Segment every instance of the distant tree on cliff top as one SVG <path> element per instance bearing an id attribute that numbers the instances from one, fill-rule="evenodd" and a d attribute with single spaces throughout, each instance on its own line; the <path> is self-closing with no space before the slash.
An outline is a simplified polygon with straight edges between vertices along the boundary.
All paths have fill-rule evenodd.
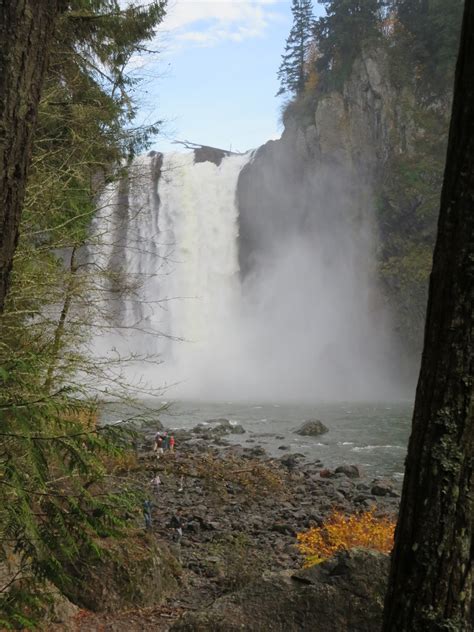
<path id="1" fill-rule="evenodd" d="M 466 0 L 460 50 L 457 67 L 450 133 L 436 244 L 431 277 L 423 356 L 417 391 L 402 497 L 385 612 L 384 632 L 466 632 L 473 629 L 474 539 L 474 345 L 473 330 L 474 294 L 474 0 Z"/>
<path id="2" fill-rule="evenodd" d="M 464 1 L 460 0 L 404 0 L 392 0 L 390 7 L 397 19 L 395 32 L 396 40 L 409 54 L 409 62 L 412 74 L 415 67 L 415 76 L 424 80 L 436 92 L 446 90 L 446 82 L 450 83 L 447 89 L 451 90 L 452 70 L 454 66 L 459 45 L 459 37 Z"/>
<path id="3" fill-rule="evenodd" d="M 304 89 L 307 77 L 307 57 L 310 46 L 313 40 L 313 28 L 314 22 L 313 13 L 313 9 L 311 0 L 292 0 L 293 25 L 288 38 L 286 42 L 285 51 L 282 57 L 282 61 L 277 75 L 280 82 L 280 87 L 277 96 L 287 93 L 298 96 Z"/>
<path id="4" fill-rule="evenodd" d="M 326 15 L 318 19 L 315 26 L 315 36 L 319 54 L 317 64 L 320 72 L 332 71 L 332 75 L 344 80 L 351 70 L 353 61 L 360 52 L 362 45 L 378 38 L 381 34 L 380 26 L 383 8 L 385 4 L 384 0 L 318 0 L 326 8 Z"/>

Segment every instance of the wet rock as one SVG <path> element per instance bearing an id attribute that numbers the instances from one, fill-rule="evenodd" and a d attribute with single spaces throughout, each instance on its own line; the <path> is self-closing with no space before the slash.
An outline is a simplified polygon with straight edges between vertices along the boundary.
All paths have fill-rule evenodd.
<path id="1" fill-rule="evenodd" d="M 393 488 L 389 483 L 380 481 L 375 483 L 371 488 L 371 494 L 375 496 L 383 496 L 398 497 L 399 495 Z"/>
<path id="2" fill-rule="evenodd" d="M 354 491 L 350 488 L 338 486 L 337 489 L 338 492 L 343 495 L 346 499 L 351 497 L 352 495 L 352 491 Z"/>
<path id="3" fill-rule="evenodd" d="M 201 526 L 200 521 L 196 520 L 191 520 L 186 523 L 186 530 L 191 533 L 199 533 L 201 529 Z"/>
<path id="4" fill-rule="evenodd" d="M 238 424 L 230 424 L 230 428 L 229 433 L 232 434 L 243 434 L 246 432 L 242 425 Z"/>
<path id="5" fill-rule="evenodd" d="M 291 470 L 295 469 L 298 465 L 301 459 L 303 458 L 304 460 L 304 455 L 303 455 L 299 453 L 289 455 L 285 456 L 280 459 L 280 463 L 287 468 Z"/>
<path id="6" fill-rule="evenodd" d="M 331 470 L 327 468 L 325 468 L 321 470 L 320 469 L 319 476 L 322 478 L 326 479 L 334 477 L 334 472 Z"/>
<path id="7" fill-rule="evenodd" d="M 359 478 L 360 476 L 360 471 L 357 465 L 341 465 L 335 469 L 335 473 L 338 474 L 343 474 L 348 477 L 351 478 Z"/>
<path id="8" fill-rule="evenodd" d="M 250 458 L 265 456 L 266 454 L 265 450 L 260 446 L 258 445 L 250 449 L 248 449 L 245 455 L 246 456 Z"/>
<path id="9" fill-rule="evenodd" d="M 296 532 L 294 528 L 291 524 L 285 523 L 275 523 L 271 526 L 271 530 L 277 532 L 277 533 L 286 534 L 291 536 L 295 536 Z"/>
<path id="10" fill-rule="evenodd" d="M 315 525 L 318 526 L 322 526 L 324 522 L 324 518 L 319 512 L 315 511 L 309 511 L 308 514 L 308 519 L 310 523 Z"/>
<path id="11" fill-rule="evenodd" d="M 187 442 L 193 438 L 193 434 L 190 430 L 182 429 L 178 429 L 173 432 L 175 438 L 176 444 Z"/>
<path id="12" fill-rule="evenodd" d="M 215 521 L 210 521 L 205 523 L 205 528 L 209 530 L 216 531 L 220 530 L 221 528 L 221 524 Z"/>
<path id="13" fill-rule="evenodd" d="M 353 503 L 362 503 L 368 500 L 375 501 L 375 497 L 372 495 L 365 493 L 361 493 L 354 497 L 353 501 L 355 502 Z"/>
<path id="14" fill-rule="evenodd" d="M 199 424 L 191 430 L 192 433 L 208 440 L 220 440 L 223 436 L 231 434 L 245 434 L 245 429 L 239 424 L 234 424 L 226 419 L 215 419 L 217 420 L 212 420 L 206 424 Z"/>
<path id="15" fill-rule="evenodd" d="M 328 432 L 328 428 L 319 420 L 315 419 L 306 421 L 294 432 L 301 436 L 318 436 L 327 432 Z"/>

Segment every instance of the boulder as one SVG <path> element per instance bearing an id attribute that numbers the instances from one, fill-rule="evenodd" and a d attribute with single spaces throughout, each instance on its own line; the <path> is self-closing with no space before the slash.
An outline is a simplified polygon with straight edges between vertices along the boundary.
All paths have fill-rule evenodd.
<path id="1" fill-rule="evenodd" d="M 285 456 L 280 459 L 280 463 L 286 467 L 291 470 L 295 469 L 299 464 L 300 460 L 305 458 L 303 454 L 297 453 L 296 453 L 289 455 Z"/>
<path id="2" fill-rule="evenodd" d="M 245 429 L 239 424 L 232 423 L 226 419 L 217 419 L 215 420 L 211 420 L 205 424 L 199 424 L 190 431 L 196 435 L 198 435 L 208 440 L 213 440 L 218 439 L 225 435 L 234 434 L 245 434 Z"/>
<path id="3" fill-rule="evenodd" d="M 315 419 L 306 421 L 294 432 L 297 434 L 303 436 L 318 436 L 327 432 L 328 432 L 328 428 L 319 420 Z"/>
<path id="4" fill-rule="evenodd" d="M 80 609 L 64 596 L 60 592 L 56 587 L 48 582 L 46 582 L 45 588 L 49 594 L 50 600 L 46 611 L 44 614 L 44 619 L 42 629 L 52 629 L 53 625 L 51 624 L 61 624 L 65 626 L 64 629 L 74 629 L 74 623 L 73 621 L 80 611 Z"/>
<path id="5" fill-rule="evenodd" d="M 341 552 L 326 562 L 292 574 L 288 571 L 263 575 L 261 579 L 240 591 L 220 598 L 208 609 L 198 612 L 188 612 L 171 627 L 172 632 L 230 632 L 246 629 L 255 632 L 353 632 L 378 632 L 381 628 L 384 597 L 388 578 L 389 556 L 377 552 L 360 549 Z"/>
<path id="6" fill-rule="evenodd" d="M 385 481 L 375 481 L 371 488 L 371 494 L 375 496 L 381 496 L 398 497 L 399 495 L 393 488 L 391 484 Z"/>
<path id="7" fill-rule="evenodd" d="M 296 536 L 296 532 L 294 526 L 291 524 L 287 523 L 283 523 L 277 522 L 279 523 L 274 523 L 270 528 L 270 530 L 279 533 L 286 535 L 289 535 L 293 537 Z"/>
<path id="8" fill-rule="evenodd" d="M 262 446 L 258 445 L 252 448 L 247 448 L 243 456 L 247 458 L 255 458 L 262 457 L 266 455 L 265 449 Z"/>
<path id="9" fill-rule="evenodd" d="M 319 473 L 320 477 L 326 479 L 335 477 L 334 476 L 334 472 L 331 470 L 327 468 L 322 468 Z"/>
<path id="10" fill-rule="evenodd" d="M 184 429 L 176 429 L 178 430 L 170 431 L 170 434 L 173 434 L 175 438 L 177 444 L 182 443 L 189 441 L 193 438 L 193 434 L 190 430 Z"/>
<path id="11" fill-rule="evenodd" d="M 101 556 L 78 557 L 71 566 L 68 573 L 72 581 L 63 586 L 57 586 L 70 601 L 79 606 L 95 612 L 112 612 L 129 607 L 145 607 L 158 604 L 177 589 L 181 570 L 178 561 L 162 543 L 158 544 L 152 535 L 143 533 L 130 537 L 123 541 L 110 539 L 98 545 L 104 550 Z"/>
<path id="12" fill-rule="evenodd" d="M 360 471 L 357 465 L 341 465 L 335 469 L 335 473 L 338 474 L 343 474 L 349 478 L 359 478 L 360 476 Z"/>

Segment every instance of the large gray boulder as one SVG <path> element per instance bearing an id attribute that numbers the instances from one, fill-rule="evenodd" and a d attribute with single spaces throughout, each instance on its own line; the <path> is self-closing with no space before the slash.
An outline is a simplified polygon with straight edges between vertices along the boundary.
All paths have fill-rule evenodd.
<path id="1" fill-rule="evenodd" d="M 349 465 L 345 464 L 336 468 L 335 471 L 336 474 L 343 474 L 349 478 L 359 478 L 360 476 L 360 471 L 358 466 L 356 465 Z"/>
<path id="2" fill-rule="evenodd" d="M 389 559 L 387 555 L 362 549 L 356 549 L 346 552 L 342 552 L 322 564 L 292 574 L 288 572 L 266 575 L 258 582 L 250 585 L 241 591 L 220 598 L 209 608 L 196 613 L 187 613 L 171 628 L 173 632 L 231 632 L 239 630 L 248 630 L 252 632 L 379 632 L 381 628 L 384 596 L 388 577 Z"/>
<path id="3" fill-rule="evenodd" d="M 328 432 L 328 428 L 319 420 L 315 419 L 304 421 L 304 423 L 294 432 L 297 434 L 303 436 L 318 436 L 327 432 Z"/>
<path id="4" fill-rule="evenodd" d="M 181 567 L 178 561 L 163 542 L 157 542 L 151 534 L 139 532 L 135 535 L 130 535 L 125 543 L 120 540 L 107 539 L 106 552 L 99 556 L 93 556 L 89 553 L 84 553 L 71 563 L 68 574 L 72 581 L 65 585 L 57 585 L 62 593 L 73 603 L 83 608 L 96 612 L 113 612 L 130 607 L 147 607 L 161 603 L 166 597 L 176 591 L 181 573 Z"/>
<path id="5" fill-rule="evenodd" d="M 233 434 L 245 434 L 245 429 L 239 424 L 232 423 L 226 419 L 214 419 L 216 420 L 211 420 L 205 424 L 199 424 L 191 430 L 192 433 L 208 440 L 218 439 L 226 435 Z"/>

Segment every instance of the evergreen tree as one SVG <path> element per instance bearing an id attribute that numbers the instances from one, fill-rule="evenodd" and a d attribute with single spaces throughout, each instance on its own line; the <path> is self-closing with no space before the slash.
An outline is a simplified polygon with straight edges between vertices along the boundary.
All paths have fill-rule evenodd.
<path id="1" fill-rule="evenodd" d="M 100 182 L 113 177 L 113 167 L 144 146 L 152 129 L 133 128 L 135 78 L 127 75 L 127 63 L 132 55 L 141 53 L 164 14 L 164 1 L 133 3 L 127 8 L 119 0 L 69 0 L 60 3 L 61 11 L 51 32 L 49 69 L 44 76 L 24 202 L 21 212 L 20 236 L 0 326 L 0 565 L 13 552 L 19 570 L 5 586 L 0 586 L 0 628 L 32 627 L 48 598 L 41 581 L 46 578 L 62 589 L 72 580 L 68 572 L 81 560 L 102 555 L 101 539 L 108 535 L 119 536 L 127 515 L 132 515 L 137 502 L 134 494 L 108 486 L 109 462 L 118 458 L 124 440 L 109 428 L 97 428 L 98 409 L 82 385 L 89 375 L 99 383 L 107 368 L 81 354 L 91 323 L 87 321 L 94 308 L 94 276 L 75 254 L 88 238 L 90 221 L 95 211 L 94 199 Z M 14 175 L 16 154 L 11 153 L 3 161 Z M 71 253 L 69 267 L 58 256 L 59 251 Z M 7 136 L 12 133 L 9 121 L 0 117 Z M 44 4 L 27 0 L 9 5 Z M 0 90 L 0 106 L 5 106 L 5 92 Z M 12 86 L 10 104 L 16 95 Z"/>
<path id="2" fill-rule="evenodd" d="M 319 52 L 318 67 L 321 72 L 333 71 L 333 77 L 343 80 L 349 74 L 354 60 L 359 53 L 363 44 L 380 36 L 380 27 L 381 15 L 384 3 L 382 0 L 318 0 L 326 8 L 326 16 L 319 18 L 316 23 L 315 32 L 317 45 Z"/>
<path id="3" fill-rule="evenodd" d="M 454 66 L 458 49 L 460 28 L 464 0 L 452 0 L 448 3 L 443 0 L 393 0 L 392 7 L 397 18 L 396 41 L 407 54 L 408 63 L 416 70 L 415 74 L 416 78 L 424 80 L 436 93 L 451 90 L 452 70 Z"/>
<path id="4" fill-rule="evenodd" d="M 292 0 L 293 25 L 286 43 L 285 49 L 277 76 L 280 81 L 280 88 L 276 96 L 288 93 L 295 95 L 301 94 L 305 86 L 307 75 L 307 56 L 310 45 L 313 39 L 313 24 L 314 24 L 312 3 L 311 0 Z"/>

